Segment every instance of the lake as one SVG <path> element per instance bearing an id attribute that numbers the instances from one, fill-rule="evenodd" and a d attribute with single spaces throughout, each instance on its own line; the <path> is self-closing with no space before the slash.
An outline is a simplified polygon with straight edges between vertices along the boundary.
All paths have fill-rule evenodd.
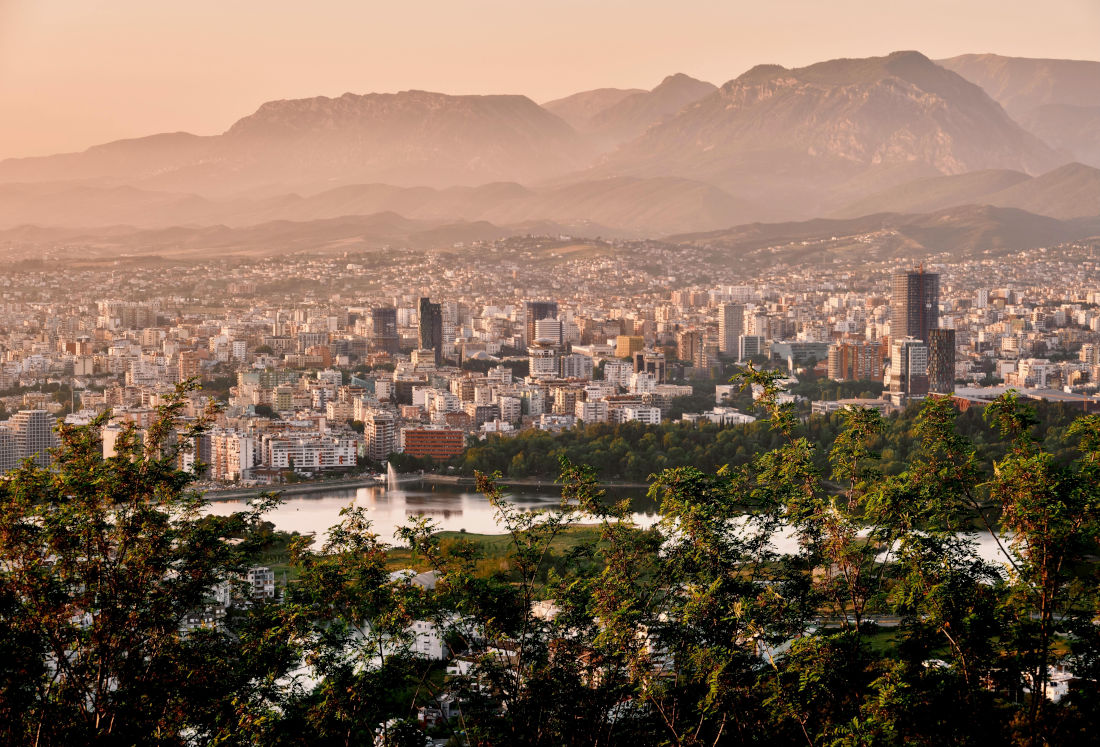
<path id="1" fill-rule="evenodd" d="M 465 531 L 478 534 L 502 534 L 504 530 L 496 523 L 495 510 L 484 496 L 469 488 L 452 485 L 421 482 L 417 479 L 403 482 L 391 487 L 377 486 L 334 488 L 330 491 L 288 496 L 266 516 L 278 529 L 323 537 L 328 529 L 340 521 L 340 511 L 350 505 L 365 507 L 367 517 L 382 540 L 392 543 L 394 531 L 413 517 L 429 517 L 444 531 Z M 538 488 L 505 488 L 505 494 L 512 503 L 526 510 L 544 510 L 558 506 L 561 492 Z M 644 489 L 607 491 L 609 498 L 615 500 L 630 499 L 636 524 L 645 527 L 651 526 L 659 520 L 655 503 L 646 497 Z M 1005 558 L 987 532 L 976 536 L 978 555 L 990 562 L 1004 563 Z M 247 509 L 246 499 L 214 500 L 208 505 L 208 514 L 224 515 Z M 776 533 L 771 542 L 781 553 L 797 552 L 797 542 L 791 531 L 783 529 Z"/>
<path id="2" fill-rule="evenodd" d="M 335 488 L 331 491 L 286 497 L 283 503 L 268 513 L 267 517 L 278 529 L 323 537 L 325 532 L 340 521 L 339 511 L 350 505 L 365 507 L 374 529 L 382 539 L 389 541 L 398 527 L 405 526 L 411 517 L 428 517 L 435 521 L 441 530 L 500 535 L 504 530 L 496 524 L 495 511 L 484 496 L 468 488 L 452 485 L 425 483 L 415 480 L 392 487 L 374 486 Z M 543 510 L 558 506 L 561 492 L 530 488 L 504 488 L 510 502 L 526 510 Z M 656 506 L 645 497 L 643 488 L 631 493 L 614 495 L 616 501 L 628 496 L 636 507 L 634 518 L 640 525 L 649 526 L 657 521 Z M 212 514 L 223 515 L 248 508 L 245 498 L 211 502 L 207 511 Z"/>

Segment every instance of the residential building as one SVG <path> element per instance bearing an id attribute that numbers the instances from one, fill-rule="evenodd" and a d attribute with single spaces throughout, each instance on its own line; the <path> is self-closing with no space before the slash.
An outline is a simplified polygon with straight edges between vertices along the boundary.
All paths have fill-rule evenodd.
<path id="1" fill-rule="evenodd" d="M 743 304 L 729 303 L 724 303 L 719 306 L 719 352 L 724 355 L 734 357 L 739 356 L 739 338 L 743 334 L 744 308 Z"/>

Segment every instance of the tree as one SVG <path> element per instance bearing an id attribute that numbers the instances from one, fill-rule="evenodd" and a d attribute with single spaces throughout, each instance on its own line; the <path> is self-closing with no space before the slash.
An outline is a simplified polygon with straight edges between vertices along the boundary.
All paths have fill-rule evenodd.
<path id="1" fill-rule="evenodd" d="M 1030 745 L 1045 743 L 1044 726 L 1047 703 L 1046 693 L 1055 632 L 1066 627 L 1061 617 L 1080 611 L 1074 603 L 1089 591 L 1093 578 L 1082 577 L 1076 561 L 1095 549 L 1100 530 L 1100 420 L 1094 415 L 1074 422 L 1069 434 L 1079 436 L 1084 457 L 1077 466 L 1057 462 L 1053 455 L 1038 448 L 1032 429 L 1038 422 L 1037 414 L 1010 391 L 986 408 L 986 419 L 1012 441 L 1012 451 L 996 463 L 990 489 L 992 500 L 999 505 L 1004 531 L 1009 535 L 1016 580 L 1010 602 L 1013 609 L 1015 645 L 1031 696 L 1023 726 Z"/>
<path id="2" fill-rule="evenodd" d="M 275 652 L 271 646 L 284 635 L 280 627 L 230 625 L 223 630 L 187 629 L 186 618 L 205 607 L 214 586 L 237 578 L 255 544 L 261 514 L 271 501 L 261 500 L 251 512 L 220 518 L 200 516 L 202 500 L 185 489 L 192 475 L 176 468 L 180 454 L 207 426 L 213 411 L 186 427 L 178 421 L 191 383 L 178 387 L 141 438 L 132 426 L 116 440 L 116 456 L 104 460 L 99 432 L 108 415 L 83 428 L 61 425 L 55 468 L 40 468 L 28 462 L 0 485 L 0 604 L 4 609 L 2 631 L 8 655 L 0 666 L 0 732 L 10 744 L 182 743 L 185 734 L 212 736 L 236 731 L 241 722 L 271 711 L 270 680 L 288 668 L 292 658 Z"/>
<path id="3" fill-rule="evenodd" d="M 423 744 L 416 709 L 438 695 L 451 697 L 458 717 L 435 732 L 458 743 L 535 745 L 736 744 L 879 745 L 1088 744 L 1100 714 L 1097 549 L 1100 544 L 1100 415 L 1077 418 L 1056 408 L 1036 411 L 1010 394 L 988 406 L 983 418 L 935 397 L 888 423 L 875 411 L 855 408 L 831 418 L 806 420 L 780 398 L 779 375 L 749 365 L 739 381 L 757 387 L 765 418 L 750 429 L 685 428 L 668 432 L 629 424 L 515 439 L 516 445 L 471 446 L 471 463 L 523 462 L 522 468 L 541 472 L 557 460 L 562 504 L 542 512 L 508 502 L 494 477 L 478 474 L 478 488 L 495 508 L 501 538 L 442 537 L 427 518 L 399 530 L 401 563 L 435 571 L 428 584 L 392 575 L 395 549 L 373 531 L 365 509 L 350 507 L 323 538 L 294 537 L 285 560 L 298 577 L 275 604 L 248 598 L 215 623 L 195 625 L 188 620 L 210 611 L 214 585 L 235 582 L 273 538 L 261 514 L 275 499 L 261 496 L 251 511 L 228 517 L 203 517 L 203 501 L 186 489 L 194 474 L 177 469 L 181 453 L 203 431 L 214 411 L 188 425 L 179 417 L 189 386 L 179 388 L 141 439 L 132 427 L 117 441 L 117 456 L 104 460 L 99 434 L 107 415 L 87 427 L 63 427 L 55 465 L 47 470 L 27 463 L 0 485 L 0 742 L 16 744 Z M 597 457 L 631 475 L 646 471 L 659 520 L 640 527 L 628 501 L 610 502 L 592 468 L 572 462 L 569 455 Z M 417 653 L 417 630 L 430 623 L 471 668 L 455 677 Z M 1080 678 L 1058 704 L 1045 697 L 1052 664 L 1065 660 Z M 715 467 L 662 466 L 676 450 L 703 455 Z M 983 560 L 975 542 L 982 535 L 1003 553 L 1003 563 Z M 899 469 L 889 473 L 878 456 L 888 444 Z M 746 458 L 722 463 L 737 448 Z"/>

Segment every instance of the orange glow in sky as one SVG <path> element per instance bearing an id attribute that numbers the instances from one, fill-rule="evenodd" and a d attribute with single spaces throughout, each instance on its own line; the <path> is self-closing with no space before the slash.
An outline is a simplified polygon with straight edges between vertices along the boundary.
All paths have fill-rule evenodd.
<path id="1" fill-rule="evenodd" d="M 829 58 L 877 55 L 901 49 L 917 49 L 934 58 L 970 52 L 990 52 L 1018 56 L 1094 59 L 1100 56 L 1100 4 L 1095 0 L 772 0 L 761 2 L 734 0 L 320 0 L 308 3 L 279 0 L 125 0 L 0 0 L 0 158 L 75 150 L 109 140 L 180 129 L 205 135 L 222 132 L 265 100 L 415 88 L 453 93 L 523 93 L 540 102 L 584 89 L 607 86 L 651 88 L 669 73 L 682 72 L 720 84 L 759 62 L 798 66 Z"/>

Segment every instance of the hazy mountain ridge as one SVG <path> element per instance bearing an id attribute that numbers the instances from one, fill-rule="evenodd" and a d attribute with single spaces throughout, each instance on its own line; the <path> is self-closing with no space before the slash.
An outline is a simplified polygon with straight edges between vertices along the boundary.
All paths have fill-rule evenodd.
<path id="1" fill-rule="evenodd" d="M 91 229 L 24 226 L 0 230 L 0 241 L 15 256 L 36 257 L 35 246 L 63 247 L 63 252 L 86 259 L 147 256 L 200 259 L 229 255 L 274 256 L 289 253 L 327 253 L 398 248 L 439 249 L 458 242 L 487 241 L 522 234 L 615 237 L 606 227 L 591 223 L 568 224 L 542 220 L 500 226 L 486 221 L 453 222 L 411 219 L 392 212 L 347 216 L 313 221 L 276 220 L 248 226 L 177 226 L 154 229 L 114 226 Z M 832 254 L 858 252 L 874 258 L 931 256 L 946 253 L 958 258 L 1100 237 L 1100 216 L 1088 219 L 1058 220 L 1015 209 L 984 206 L 966 206 L 924 214 L 885 213 L 850 219 L 825 219 L 771 224 L 751 223 L 708 232 L 674 235 L 665 240 L 674 243 L 689 243 L 715 251 L 715 261 L 755 255 L 759 261 L 827 261 Z"/>
<path id="2" fill-rule="evenodd" d="M 29 223 L 74 228 L 123 224 L 145 229 L 167 226 L 221 224 L 237 228 L 280 219 L 296 221 L 324 220 L 344 216 L 392 212 L 415 219 L 458 221 L 484 220 L 512 224 L 543 220 L 568 224 L 605 226 L 609 235 L 656 235 L 730 225 L 759 215 L 761 211 L 709 184 L 673 178 L 638 179 L 623 177 L 532 189 L 511 182 L 441 189 L 374 184 L 347 185 L 311 195 L 285 194 L 265 198 L 209 199 L 197 195 L 141 190 L 130 187 L 36 184 L 0 185 L 0 229 Z"/>
<path id="3" fill-rule="evenodd" d="M 837 217 L 854 217 L 883 212 L 917 213 L 935 211 L 958 205 L 977 204 L 1016 208 L 1040 215 L 1063 219 L 1098 216 L 1100 212 L 1100 170 L 1074 162 L 1035 177 L 1017 171 L 989 170 L 919 180 L 901 185 L 863 199 L 835 212 Z"/>
<path id="4" fill-rule="evenodd" d="M 596 88 L 538 106 L 525 96 L 456 96 L 420 91 L 269 101 L 216 137 L 171 133 L 99 145 L 81 153 L 0 162 L 0 227 L 27 224 L 76 228 L 127 225 L 144 230 L 177 226 L 239 229 L 283 219 L 301 223 L 390 213 L 436 225 L 567 226 L 614 236 L 652 236 L 704 231 L 755 221 L 892 212 L 924 213 L 967 204 L 989 204 L 1062 218 L 1096 215 L 1100 192 L 1095 168 L 1055 168 L 1071 160 L 1019 125 L 982 88 L 913 51 L 876 58 L 831 60 L 795 70 L 760 64 L 719 88 L 682 74 L 670 75 L 651 91 Z M 1088 107 L 1058 103 L 1055 94 L 1030 91 L 1009 76 L 998 91 L 1038 105 L 1036 117 L 1054 112 L 1057 135 L 1071 114 L 1078 117 L 1076 139 L 1100 148 Z M 1035 77 L 1060 97 L 1069 88 Z"/>
<path id="5" fill-rule="evenodd" d="M 1053 104 L 1072 104 L 1084 106 L 1100 106 L 1100 61 L 1009 57 L 993 54 L 965 54 L 950 58 L 937 60 L 937 64 L 955 72 L 981 87 L 1013 116 L 1023 116 L 1038 107 Z"/>
<path id="6" fill-rule="evenodd" d="M 821 212 L 832 202 L 849 201 L 857 195 L 921 177 L 994 168 L 1041 172 L 1058 164 L 1058 157 L 1044 144 L 1013 121 L 981 89 L 916 52 L 903 52 L 880 58 L 830 61 L 791 71 L 777 66 L 759 66 L 722 86 L 719 91 L 689 107 L 613 154 L 599 171 L 637 175 L 670 174 L 716 183 L 736 196 L 752 194 L 790 206 L 793 213 Z"/>
<path id="7" fill-rule="evenodd" d="M 224 135 L 204 138 L 181 133 L 113 143 L 72 154 L 0 162 L 0 181 L 95 180 L 109 184 L 126 183 L 147 188 L 224 195 L 256 189 L 282 191 L 326 184 L 373 181 L 409 186 L 474 185 L 490 181 L 531 180 L 579 169 L 592 157 L 587 145 L 568 124 L 523 96 L 456 96 L 418 91 L 393 94 L 345 95 L 335 99 L 321 97 L 264 103 L 255 113 L 239 120 Z"/>
<path id="8" fill-rule="evenodd" d="M 1100 167 L 1100 62 L 1093 61 L 1007 57 L 993 54 L 969 54 L 937 61 L 941 65 L 956 72 L 980 86 L 1004 107 L 1020 124 L 1052 146 L 1087 164 Z"/>
<path id="9" fill-rule="evenodd" d="M 605 148 L 615 146 L 636 138 L 650 128 L 668 119 L 689 105 L 702 99 L 717 90 L 717 86 L 707 82 L 695 79 L 682 73 L 678 73 L 667 77 L 651 91 L 633 94 L 593 115 L 579 131 L 587 133 Z"/>
<path id="10" fill-rule="evenodd" d="M 413 248 L 436 248 L 459 241 L 490 240 L 514 234 L 514 229 L 497 227 L 486 223 L 452 223 L 412 220 L 391 212 L 372 215 L 348 216 L 306 222 L 279 220 L 244 227 L 214 226 L 176 226 L 153 229 L 138 229 L 127 226 L 115 226 L 96 229 L 46 229 L 28 225 L 0 231 L 0 241 L 21 244 L 61 244 L 88 258 L 122 255 L 133 256 L 151 255 L 201 259 L 228 254 L 262 256 L 274 256 L 297 252 L 320 253 L 381 249 L 394 245 Z"/>
<path id="11" fill-rule="evenodd" d="M 1061 220 L 1032 214 L 1018 209 L 969 205 L 923 214 L 884 213 L 849 219 L 826 219 L 770 224 L 755 223 L 722 230 L 669 237 L 669 241 L 710 247 L 717 250 L 734 253 L 776 248 L 787 258 L 800 257 L 810 259 L 826 251 L 822 246 L 802 245 L 802 241 L 834 244 L 844 252 L 868 237 L 876 237 L 881 250 L 877 257 L 934 255 L 946 252 L 957 258 L 967 257 L 982 253 L 1024 249 L 1092 238 L 1100 236 L 1100 216 L 1073 220 Z"/>
<path id="12" fill-rule="evenodd" d="M 632 95 L 647 93 L 645 89 L 600 88 L 580 92 L 564 97 L 544 102 L 541 106 L 565 121 L 578 131 L 587 128 L 592 117 Z"/>

